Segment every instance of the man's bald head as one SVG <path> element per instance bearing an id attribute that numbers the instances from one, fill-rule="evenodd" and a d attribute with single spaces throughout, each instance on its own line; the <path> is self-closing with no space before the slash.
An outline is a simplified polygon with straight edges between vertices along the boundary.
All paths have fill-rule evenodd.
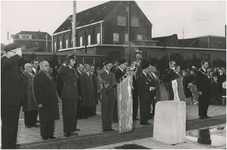
<path id="1" fill-rule="evenodd" d="M 40 65 L 40 70 L 46 72 L 47 74 L 50 70 L 50 66 L 48 61 L 44 60 L 42 60 L 39 65 Z"/>
<path id="2" fill-rule="evenodd" d="M 26 63 L 24 66 L 25 71 L 29 72 L 30 74 L 32 71 L 32 65 L 30 63 Z"/>

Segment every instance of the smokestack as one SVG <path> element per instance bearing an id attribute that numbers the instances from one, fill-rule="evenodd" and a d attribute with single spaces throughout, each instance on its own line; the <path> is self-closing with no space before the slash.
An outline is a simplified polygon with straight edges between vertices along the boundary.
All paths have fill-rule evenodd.
<path id="1" fill-rule="evenodd" d="M 73 12 L 72 25 L 72 31 L 73 45 L 74 49 L 76 46 L 76 1 L 73 1 Z"/>

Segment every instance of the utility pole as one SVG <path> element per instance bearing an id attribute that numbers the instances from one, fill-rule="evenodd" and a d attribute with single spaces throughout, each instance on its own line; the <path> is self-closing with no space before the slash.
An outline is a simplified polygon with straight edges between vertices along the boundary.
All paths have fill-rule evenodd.
<path id="1" fill-rule="evenodd" d="M 73 1 L 73 12 L 72 25 L 72 31 L 73 45 L 74 49 L 76 46 L 76 1 Z"/>
<path id="2" fill-rule="evenodd" d="M 131 1 L 128 1 L 128 29 L 129 43 L 128 49 L 129 55 L 129 62 L 128 62 L 131 66 L 131 40 L 132 42 L 131 33 Z"/>

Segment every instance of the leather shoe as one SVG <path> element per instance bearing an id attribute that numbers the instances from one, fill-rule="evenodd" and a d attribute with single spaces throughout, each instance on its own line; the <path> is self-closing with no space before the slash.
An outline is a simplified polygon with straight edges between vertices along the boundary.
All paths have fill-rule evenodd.
<path id="1" fill-rule="evenodd" d="M 70 137 L 71 135 L 71 133 L 64 133 L 65 138 L 66 137 Z"/>
<path id="2" fill-rule="evenodd" d="M 205 119 L 205 117 L 200 116 L 199 119 Z"/>
<path id="3" fill-rule="evenodd" d="M 76 128 L 75 131 L 80 131 L 80 129 Z"/>
<path id="4" fill-rule="evenodd" d="M 42 137 L 42 140 L 48 140 L 48 137 Z"/>
<path id="5" fill-rule="evenodd" d="M 33 125 L 31 126 L 33 127 L 40 127 L 40 126 L 35 124 Z"/>
<path id="6" fill-rule="evenodd" d="M 49 136 L 49 139 L 55 139 L 57 138 L 53 136 Z"/>
<path id="7" fill-rule="evenodd" d="M 71 135 L 78 135 L 78 133 L 76 133 L 72 132 Z"/>
<path id="8" fill-rule="evenodd" d="M 15 149 L 20 149 L 18 148 L 22 145 L 18 144 L 15 144 Z"/>
<path id="9" fill-rule="evenodd" d="M 205 118 L 212 118 L 209 116 L 205 116 Z"/>
<path id="10" fill-rule="evenodd" d="M 32 126 L 25 125 L 26 128 L 31 128 Z"/>
<path id="11" fill-rule="evenodd" d="M 133 121 L 140 120 L 137 118 L 133 118 Z"/>

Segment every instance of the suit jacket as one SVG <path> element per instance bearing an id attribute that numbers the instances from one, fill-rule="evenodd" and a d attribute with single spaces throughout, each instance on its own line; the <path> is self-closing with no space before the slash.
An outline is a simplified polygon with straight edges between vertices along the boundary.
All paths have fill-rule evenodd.
<path id="1" fill-rule="evenodd" d="M 204 95 L 204 93 L 206 94 L 210 94 L 211 88 L 211 82 L 209 77 L 206 71 L 205 73 L 204 70 L 200 68 L 197 72 L 196 74 L 195 83 L 199 92 L 202 92 Z"/>
<path id="2" fill-rule="evenodd" d="M 80 73 L 81 72 L 77 72 L 79 79 L 78 77 L 79 84 L 80 82 L 78 90 L 79 94 L 79 95 L 82 99 L 81 103 L 80 101 L 80 106 L 85 106 L 86 103 L 85 102 L 86 93 L 85 90 L 85 80 L 84 76 L 82 72 Z"/>
<path id="3" fill-rule="evenodd" d="M 44 106 L 41 108 L 39 108 L 39 118 L 40 122 L 45 122 L 52 121 L 58 119 L 59 119 L 59 115 L 58 100 L 57 92 L 54 80 L 53 79 L 52 77 L 51 79 L 42 71 L 41 71 L 35 75 L 33 81 L 33 89 L 34 97 L 36 101 L 37 105 L 41 104 Z"/>
<path id="4" fill-rule="evenodd" d="M 99 88 L 101 92 L 102 97 L 101 101 L 105 101 L 109 99 L 109 100 L 114 101 L 116 101 L 116 97 L 114 89 L 110 90 L 112 86 L 116 83 L 115 75 L 114 74 L 110 72 L 109 74 L 105 71 L 104 71 L 99 74 L 100 81 L 101 79 L 100 83 Z M 107 92 L 108 91 L 110 92 Z"/>
<path id="5" fill-rule="evenodd" d="M 97 105 L 98 103 L 98 87 L 97 82 L 98 78 L 97 80 L 97 74 L 95 73 L 93 74 L 92 74 L 94 89 L 95 94 L 94 92 L 95 96 L 95 101 Z"/>
<path id="6" fill-rule="evenodd" d="M 22 85 L 23 79 L 23 74 L 19 68 L 17 66 L 16 62 L 22 58 L 18 55 L 15 55 L 15 56 L 8 58 L 5 56 L 1 57 L 1 104 L 4 105 L 13 105 L 20 106 L 22 105 L 23 89 Z"/>
<path id="7" fill-rule="evenodd" d="M 222 83 L 226 81 L 226 75 L 223 73 L 221 76 L 219 73 L 218 78 L 218 80 L 217 80 L 219 87 L 219 92 L 222 92 L 223 91 L 222 84 Z"/>
<path id="8" fill-rule="evenodd" d="M 23 99 L 23 110 L 25 111 L 29 111 L 38 110 L 37 105 L 34 99 L 33 95 L 33 91 L 32 87 L 33 89 L 32 83 L 33 85 L 32 81 L 33 83 L 33 75 L 29 74 L 26 70 L 24 73 L 23 86 L 24 91 L 23 96 L 24 94 Z"/>
<path id="9" fill-rule="evenodd" d="M 138 78 L 137 82 L 139 87 L 138 89 L 140 100 L 147 101 L 151 101 L 155 94 L 155 90 L 150 91 L 150 87 L 155 87 L 155 80 L 150 78 L 148 73 L 146 77 L 144 73 L 141 73 L 139 77 Z"/>
<path id="10" fill-rule="evenodd" d="M 64 98 L 72 98 L 77 100 L 79 99 L 78 86 L 78 77 L 76 69 L 72 68 L 71 70 L 69 67 L 70 66 L 66 66 L 62 65 L 58 70 L 57 72 L 63 76 L 64 85 L 63 88 L 61 97 Z"/>
<path id="11" fill-rule="evenodd" d="M 85 105 L 89 107 L 91 106 L 95 106 L 96 102 L 95 97 L 95 91 L 93 79 L 92 75 L 89 73 L 89 75 L 84 71 L 83 75 L 84 73 L 85 83 L 85 93 L 86 91 L 85 98 L 85 102 L 87 102 L 87 105 Z"/>
<path id="12" fill-rule="evenodd" d="M 121 77 L 125 75 L 125 74 L 126 73 L 121 71 L 123 70 L 119 69 L 115 72 L 115 76 L 117 83 Z"/>
<path id="13" fill-rule="evenodd" d="M 160 83 L 159 78 L 157 74 L 153 73 L 152 75 L 153 75 L 155 79 L 154 78 L 155 85 L 155 89 L 156 87 L 155 92 L 155 97 L 156 95 L 155 102 L 162 100 L 161 99 L 161 94 Z"/>

